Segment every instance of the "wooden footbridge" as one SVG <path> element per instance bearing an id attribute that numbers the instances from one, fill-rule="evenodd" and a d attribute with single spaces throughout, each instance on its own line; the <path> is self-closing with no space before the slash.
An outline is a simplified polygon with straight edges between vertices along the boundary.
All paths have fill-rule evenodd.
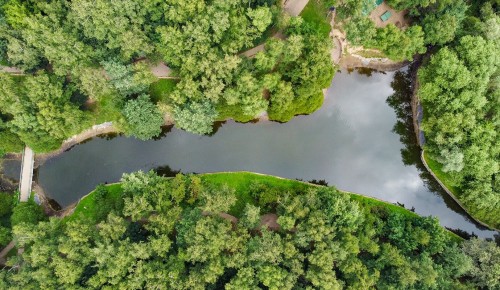
<path id="1" fill-rule="evenodd" d="M 20 193 L 19 198 L 22 203 L 28 201 L 31 194 L 32 184 L 33 179 L 34 161 L 34 153 L 32 149 L 26 146 L 23 152 L 22 157 L 20 177 L 19 186 L 19 191 Z"/>

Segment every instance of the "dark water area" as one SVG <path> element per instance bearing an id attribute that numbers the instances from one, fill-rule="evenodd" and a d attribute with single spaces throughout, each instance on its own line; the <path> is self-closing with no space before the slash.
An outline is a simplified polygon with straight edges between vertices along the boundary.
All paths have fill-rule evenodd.
<path id="1" fill-rule="evenodd" d="M 295 179 L 310 180 L 323 180 L 340 189 L 360 193 L 394 203 L 398 202 L 408 208 L 414 208 L 416 213 L 426 216 L 431 215 L 439 218 L 443 226 L 460 229 L 484 237 L 491 237 L 496 233 L 477 226 L 439 186 L 426 171 L 420 160 L 420 152 L 413 132 L 410 99 L 411 94 L 409 76 L 404 72 L 388 73 L 344 72 L 336 74 L 321 110 L 307 116 L 299 116 L 284 124 L 265 121 L 252 124 L 242 124 L 230 121 L 218 124 L 217 132 L 209 136 L 199 136 L 173 128 L 166 130 L 163 136 L 157 140 L 143 141 L 122 136 L 98 138 L 77 146 L 59 156 L 49 160 L 38 169 L 38 183 L 49 196 L 64 206 L 71 204 L 90 191 L 99 183 L 118 182 L 123 173 L 158 168 L 161 173 L 171 175 L 178 171 L 185 172 L 251 171 Z"/>
<path id="2" fill-rule="evenodd" d="M 19 159 L 8 159 L 6 160 L 2 160 L 1 169 L 1 173 L 7 178 L 13 180 L 18 181 L 20 177 L 21 164 L 21 160 Z"/>

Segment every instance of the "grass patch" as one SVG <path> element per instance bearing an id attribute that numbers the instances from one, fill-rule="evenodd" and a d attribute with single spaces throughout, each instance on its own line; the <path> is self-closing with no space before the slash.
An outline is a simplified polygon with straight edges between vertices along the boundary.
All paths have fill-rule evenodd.
<path id="1" fill-rule="evenodd" d="M 172 79 L 159 79 L 158 81 L 150 85 L 149 92 L 153 102 L 166 102 L 168 98 L 169 95 L 174 91 L 177 84 L 178 80 Z"/>
<path id="2" fill-rule="evenodd" d="M 108 122 L 112 122 L 116 126 L 121 123 L 122 119 L 124 118 L 122 113 L 115 103 L 114 96 L 110 95 L 102 98 L 98 101 L 87 103 L 84 111 L 87 117 L 85 121 L 86 123 L 81 127 L 81 131 L 88 129 L 94 125 L 103 123 Z M 81 132 L 75 132 L 76 135 Z"/>
<path id="3" fill-rule="evenodd" d="M 86 219 L 94 221 L 98 220 L 101 218 L 103 207 L 112 205 L 116 205 L 121 204 L 123 190 L 122 189 L 121 184 L 112 184 L 105 187 L 107 189 L 107 193 L 104 200 L 98 198 L 95 190 L 90 193 L 79 202 L 74 211 L 72 215 L 66 217 L 65 220 L 69 221 L 77 219 Z"/>
<path id="4" fill-rule="evenodd" d="M 352 200 L 357 202 L 361 207 L 369 210 L 372 208 L 378 207 L 387 209 L 387 211 L 400 214 L 410 219 L 420 218 L 419 215 L 400 206 L 368 197 L 357 194 L 351 192 L 347 192 Z M 451 240 L 458 243 L 464 239 L 452 232 L 446 229 L 445 228 L 445 233 L 449 236 Z"/>
<path id="5" fill-rule="evenodd" d="M 239 217 L 247 203 L 257 205 L 255 200 L 251 194 L 253 184 L 258 183 L 263 184 L 286 193 L 286 191 L 294 192 L 308 188 L 308 185 L 305 184 L 298 181 L 286 179 L 281 179 L 276 177 L 263 175 L 247 172 L 229 172 L 227 173 L 223 173 L 205 174 L 201 175 L 202 180 L 206 183 L 216 186 L 220 186 L 227 184 L 230 188 L 234 188 L 237 195 L 237 201 L 229 213 L 238 217 Z"/>
<path id="6" fill-rule="evenodd" d="M 226 102 L 221 102 L 223 103 L 217 105 L 216 109 L 218 114 L 216 121 L 224 121 L 230 118 L 231 118 L 238 122 L 243 122 L 243 123 L 251 121 L 255 119 L 255 116 L 253 116 L 245 115 L 241 107 L 237 105 L 228 105 L 224 103 Z"/>
<path id="7" fill-rule="evenodd" d="M 432 171 L 443 184 L 456 196 L 460 196 L 462 192 L 461 188 L 454 182 L 451 176 L 447 173 L 442 171 L 442 165 L 427 154 L 426 154 L 424 150 L 424 158 L 427 164 Z"/>
<path id="8" fill-rule="evenodd" d="M 320 2 L 322 1 L 313 0 L 309 1 L 300 15 L 304 20 L 307 23 L 320 35 L 325 37 L 329 37 L 329 35 L 331 28 L 329 20 L 327 16 L 328 14 L 328 9 Z"/>
<path id="9" fill-rule="evenodd" d="M 403 207 L 386 202 L 382 201 L 372 198 L 349 192 L 347 192 L 352 200 L 358 202 L 363 208 L 367 208 L 370 209 L 374 207 L 383 207 L 392 212 L 398 213 L 410 218 L 414 218 L 419 217 L 417 214 L 404 208 Z"/>

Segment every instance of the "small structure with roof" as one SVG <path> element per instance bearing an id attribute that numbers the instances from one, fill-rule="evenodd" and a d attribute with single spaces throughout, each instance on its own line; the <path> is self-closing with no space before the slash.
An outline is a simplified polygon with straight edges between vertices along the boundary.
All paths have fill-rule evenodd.
<path id="1" fill-rule="evenodd" d="M 388 10 L 384 12 L 380 17 L 380 19 L 384 22 L 388 20 L 391 16 L 392 15 L 390 11 L 389 12 Z"/>

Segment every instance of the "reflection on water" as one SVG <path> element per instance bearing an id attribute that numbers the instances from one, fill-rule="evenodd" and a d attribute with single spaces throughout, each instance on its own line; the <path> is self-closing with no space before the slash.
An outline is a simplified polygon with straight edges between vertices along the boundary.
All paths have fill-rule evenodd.
<path id="1" fill-rule="evenodd" d="M 163 137 L 158 140 L 145 141 L 119 136 L 110 140 L 96 138 L 46 162 L 39 170 L 38 182 L 48 194 L 64 206 L 70 204 L 89 192 L 99 183 L 119 181 L 122 173 L 159 168 L 162 174 L 172 176 L 178 169 L 183 172 L 252 171 L 295 179 L 309 180 L 316 179 L 345 190 L 362 193 L 394 203 L 398 202 L 422 215 L 433 215 L 439 217 L 443 225 L 484 236 L 492 236 L 494 232 L 479 229 L 439 188 L 426 173 L 419 161 L 419 151 L 415 144 L 408 101 L 408 76 L 404 73 L 378 73 L 369 71 L 370 76 L 354 72 L 337 73 L 327 94 L 323 107 L 309 116 L 299 116 L 287 123 L 261 122 L 254 124 L 243 124 L 231 121 L 217 124 L 217 133 L 211 136 L 199 136 L 173 128 Z"/>

